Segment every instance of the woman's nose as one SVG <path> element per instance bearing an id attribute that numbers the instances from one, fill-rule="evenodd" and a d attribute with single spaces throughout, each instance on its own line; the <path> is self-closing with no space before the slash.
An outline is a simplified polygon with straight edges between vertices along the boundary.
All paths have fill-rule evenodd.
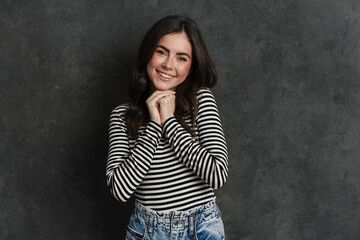
<path id="1" fill-rule="evenodd" d="M 164 60 L 162 63 L 162 66 L 163 68 L 169 70 L 167 69 L 172 69 L 172 63 L 170 58 L 168 57 L 165 59 Z"/>

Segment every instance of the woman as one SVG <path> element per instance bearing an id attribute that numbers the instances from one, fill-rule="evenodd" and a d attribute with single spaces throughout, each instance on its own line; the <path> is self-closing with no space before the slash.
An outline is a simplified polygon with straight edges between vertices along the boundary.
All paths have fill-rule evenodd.
<path id="1" fill-rule="evenodd" d="M 135 198 L 135 209 L 128 225 L 126 239 L 225 239 L 224 230 L 220 212 L 215 203 L 214 189 L 221 187 L 227 179 L 228 169 L 227 148 L 214 97 L 209 88 L 214 86 L 217 80 L 216 71 L 197 26 L 191 19 L 178 16 L 168 16 L 156 22 L 146 34 L 140 47 L 129 90 L 131 102 L 120 106 L 113 110 L 110 121 L 109 152 L 106 171 L 107 183 L 113 196 L 124 203 L 134 194 Z"/>

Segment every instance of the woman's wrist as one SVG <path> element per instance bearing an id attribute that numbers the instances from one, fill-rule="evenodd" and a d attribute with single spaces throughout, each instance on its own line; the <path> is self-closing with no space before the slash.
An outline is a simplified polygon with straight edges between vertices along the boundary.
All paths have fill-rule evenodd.
<path id="1" fill-rule="evenodd" d="M 174 117 L 174 115 L 167 115 L 169 116 L 164 116 L 162 120 L 162 124 L 164 124 L 166 121 L 167 120 L 172 117 Z"/>

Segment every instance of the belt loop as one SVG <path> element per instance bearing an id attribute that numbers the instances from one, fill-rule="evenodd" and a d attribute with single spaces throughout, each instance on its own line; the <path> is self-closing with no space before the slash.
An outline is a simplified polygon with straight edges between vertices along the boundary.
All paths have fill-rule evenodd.
<path id="1" fill-rule="evenodd" d="M 154 222 L 153 216 L 151 216 L 149 217 L 148 228 L 148 235 L 151 236 L 153 232 L 153 220 Z"/>
<path id="2" fill-rule="evenodd" d="M 174 212 L 171 212 L 170 219 L 170 237 L 172 237 L 172 227 L 173 229 L 172 223 L 173 225 L 173 220 Z"/>
<path id="3" fill-rule="evenodd" d="M 194 215 L 190 215 L 188 220 L 189 222 L 189 234 L 192 235 L 194 234 L 195 230 L 195 217 Z"/>

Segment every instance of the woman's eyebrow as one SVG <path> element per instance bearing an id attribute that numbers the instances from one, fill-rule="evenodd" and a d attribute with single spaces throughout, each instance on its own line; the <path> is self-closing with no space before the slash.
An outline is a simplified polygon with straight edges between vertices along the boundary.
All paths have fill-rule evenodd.
<path id="1" fill-rule="evenodd" d="M 167 52 L 169 53 L 171 51 L 165 47 L 161 45 L 156 46 L 160 48 L 161 48 Z M 180 53 L 176 53 L 176 55 L 186 55 L 190 60 L 191 58 L 188 54 L 183 52 L 178 52 Z"/>
<path id="2" fill-rule="evenodd" d="M 192 58 L 186 53 L 180 53 L 182 52 L 175 54 L 177 55 L 185 55 L 190 59 Z"/>
<path id="3" fill-rule="evenodd" d="M 166 52 L 170 52 L 170 50 L 169 50 L 165 47 L 161 45 L 156 46 L 159 47 L 166 51 Z"/>

